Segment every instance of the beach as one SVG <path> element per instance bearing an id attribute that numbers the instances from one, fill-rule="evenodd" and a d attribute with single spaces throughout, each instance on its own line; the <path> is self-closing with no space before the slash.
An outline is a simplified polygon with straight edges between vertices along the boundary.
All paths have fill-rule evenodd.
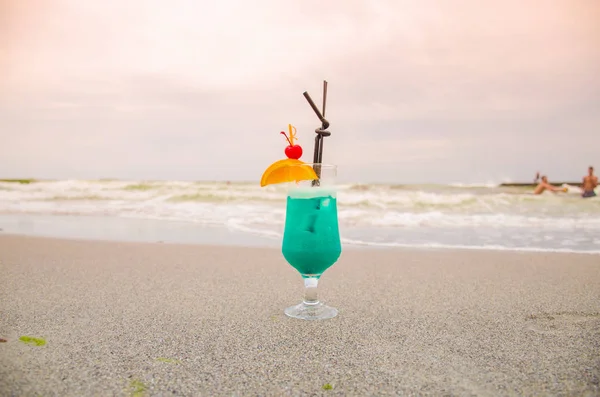
<path id="1" fill-rule="evenodd" d="M 0 397 L 309 396 L 515 396 L 600 397 L 600 186 L 598 182 L 598 128 L 600 124 L 600 1 L 524 2 L 443 1 L 409 2 L 239 2 L 231 3 L 59 0 L 35 3 L 5 1 L 0 4 L 0 35 L 8 44 L 0 47 L 0 164 Z"/>
<path id="2" fill-rule="evenodd" d="M 10 396 L 58 395 L 63 396 L 127 396 L 202 395 L 206 396 L 287 395 L 461 395 L 600 395 L 600 256 L 585 254 L 436 249 L 356 249 L 345 247 L 339 262 L 325 273 L 320 283 L 320 299 L 339 310 L 339 316 L 329 320 L 310 322 L 285 317 L 283 309 L 302 300 L 302 280 L 276 248 L 137 242 L 90 241 L 0 234 L 0 339 L 0 394 Z M 22 335 L 45 340 L 41 347 L 18 340 Z"/>

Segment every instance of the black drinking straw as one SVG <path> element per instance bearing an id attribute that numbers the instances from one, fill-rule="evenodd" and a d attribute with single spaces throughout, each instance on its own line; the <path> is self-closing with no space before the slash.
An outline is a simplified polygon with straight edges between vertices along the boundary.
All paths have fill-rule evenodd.
<path id="1" fill-rule="evenodd" d="M 332 134 L 328 131 L 326 131 L 330 124 L 325 118 L 325 114 L 327 93 L 327 81 L 324 81 L 323 92 L 323 112 L 321 113 L 306 90 L 303 94 L 322 124 L 321 127 L 315 130 L 316 135 L 315 140 L 313 162 L 314 163 L 313 167 L 319 179 L 321 175 L 321 168 L 323 149 L 323 137 L 329 136 Z M 314 186 L 319 184 L 319 180 L 315 180 L 311 183 Z"/>

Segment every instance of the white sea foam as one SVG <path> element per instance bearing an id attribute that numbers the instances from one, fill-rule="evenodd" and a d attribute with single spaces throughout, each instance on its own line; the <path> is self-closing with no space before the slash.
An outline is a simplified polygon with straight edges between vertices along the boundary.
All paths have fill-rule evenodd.
<path id="1" fill-rule="evenodd" d="M 451 183 L 449 186 L 464 188 L 476 188 L 480 187 L 487 188 L 494 188 L 499 187 L 499 184 L 498 184 L 494 182 L 489 182 L 485 183 Z"/>
<path id="2" fill-rule="evenodd" d="M 512 251 L 529 252 L 542 252 L 565 253 L 580 253 L 597 255 L 600 254 L 600 250 L 582 250 L 562 248 L 550 248 L 528 247 L 509 247 L 501 245 L 470 245 L 450 244 L 436 243 L 414 244 L 406 244 L 394 242 L 386 243 L 369 242 L 365 241 L 348 239 L 343 239 L 343 242 L 354 245 L 396 248 L 410 248 L 433 249 L 453 249 L 476 250 Z"/>
<path id="3" fill-rule="evenodd" d="M 596 236 L 600 235 L 600 198 L 582 199 L 578 187 L 569 187 L 570 194 L 545 194 L 534 197 L 528 189 L 456 184 L 451 186 L 421 185 L 340 185 L 337 191 L 338 208 L 341 229 L 355 234 L 344 237 L 348 243 L 356 244 L 401 246 L 409 241 L 409 246 L 437 246 L 517 247 L 544 249 L 600 250 L 600 243 Z M 277 185 L 260 188 L 258 183 L 192 182 L 180 181 L 90 181 L 67 180 L 63 181 L 38 181 L 27 184 L 0 182 L 0 213 L 22 214 L 101 215 L 120 217 L 173 220 L 212 225 L 221 225 L 240 231 L 274 237 L 281 236 L 284 221 L 287 186 Z M 425 237 L 412 241 L 425 232 Z"/>

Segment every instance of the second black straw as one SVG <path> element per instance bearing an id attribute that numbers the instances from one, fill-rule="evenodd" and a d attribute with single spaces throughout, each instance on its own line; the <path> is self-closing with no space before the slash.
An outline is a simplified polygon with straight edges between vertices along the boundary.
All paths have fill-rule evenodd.
<path id="1" fill-rule="evenodd" d="M 323 111 L 321 113 L 306 90 L 303 94 L 322 124 L 321 127 L 315 130 L 316 135 L 315 140 L 313 160 L 313 166 L 318 177 L 320 177 L 320 165 L 322 164 L 323 148 L 323 138 L 332 134 L 326 130 L 330 124 L 325 118 L 325 114 L 327 94 L 327 81 L 324 81 L 323 92 Z M 313 181 L 313 185 L 318 184 L 318 181 Z"/>

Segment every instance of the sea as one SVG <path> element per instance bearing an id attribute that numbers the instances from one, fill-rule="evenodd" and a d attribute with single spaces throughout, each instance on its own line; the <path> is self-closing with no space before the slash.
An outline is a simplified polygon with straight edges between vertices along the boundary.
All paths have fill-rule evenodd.
<path id="1" fill-rule="evenodd" d="M 504 187 L 494 184 L 409 185 L 394 184 L 341 184 L 337 190 L 338 211 L 342 244 L 347 247 L 393 247 L 564 252 L 600 254 L 600 198 L 581 199 L 579 187 L 568 185 L 569 193 L 532 195 L 531 188 Z M 180 236 L 193 236 L 195 230 L 209 230 L 213 240 L 241 237 L 250 241 L 254 238 L 274 247 L 281 243 L 285 216 L 286 186 L 274 185 L 261 188 L 258 183 L 168 181 L 75 180 L 33 181 L 0 182 L 0 229 L 7 233 L 42 230 L 51 235 L 56 231 L 69 229 L 72 236 L 103 228 L 104 234 L 117 233 L 128 222 L 135 222 L 138 234 L 145 229 L 172 231 L 177 229 Z M 105 226 L 113 221 L 112 229 Z M 179 229 L 168 226 L 178 224 Z"/>

